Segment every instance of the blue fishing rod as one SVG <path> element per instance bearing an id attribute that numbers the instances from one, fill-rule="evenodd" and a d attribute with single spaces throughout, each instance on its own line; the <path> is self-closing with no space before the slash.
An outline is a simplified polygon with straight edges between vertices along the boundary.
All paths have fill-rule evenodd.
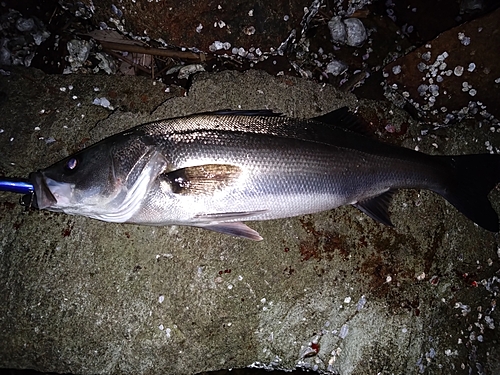
<path id="1" fill-rule="evenodd" d="M 0 191 L 4 191 L 22 194 L 34 194 L 34 188 L 33 184 L 28 181 L 30 180 L 17 178 L 18 179 L 4 177 L 0 177 Z"/>

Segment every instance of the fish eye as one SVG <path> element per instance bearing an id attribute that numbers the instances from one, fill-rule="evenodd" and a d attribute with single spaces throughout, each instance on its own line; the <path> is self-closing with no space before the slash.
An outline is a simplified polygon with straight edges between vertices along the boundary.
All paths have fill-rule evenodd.
<path id="1" fill-rule="evenodd" d="M 76 169 L 78 165 L 78 160 L 76 158 L 72 158 L 70 159 L 69 159 L 66 165 L 66 169 L 72 171 Z"/>

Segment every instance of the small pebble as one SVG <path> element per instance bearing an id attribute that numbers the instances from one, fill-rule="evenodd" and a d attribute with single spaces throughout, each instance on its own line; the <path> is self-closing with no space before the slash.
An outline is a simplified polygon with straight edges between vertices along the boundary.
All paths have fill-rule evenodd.
<path id="1" fill-rule="evenodd" d="M 461 66 L 456 66 L 454 70 L 454 74 L 457 76 L 462 76 L 463 72 L 464 72 L 464 68 Z"/>
<path id="2" fill-rule="evenodd" d="M 401 73 L 401 66 L 399 65 L 395 65 L 397 66 L 393 66 L 392 71 L 396 76 L 398 74 Z"/>

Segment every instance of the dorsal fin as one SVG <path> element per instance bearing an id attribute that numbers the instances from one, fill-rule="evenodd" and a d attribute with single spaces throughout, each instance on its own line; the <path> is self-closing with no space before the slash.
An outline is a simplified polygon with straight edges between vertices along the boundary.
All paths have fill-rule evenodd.
<path id="1" fill-rule="evenodd" d="M 221 110 L 214 111 L 201 113 L 201 114 L 206 115 L 223 115 L 244 116 L 254 116 L 275 117 L 280 116 L 283 114 L 274 112 L 268 109 L 254 110 L 239 110 L 225 109 Z"/>
<path id="2" fill-rule="evenodd" d="M 375 154 L 382 154 L 393 153 L 396 157 L 400 157 L 402 152 L 413 153 L 413 150 L 392 146 L 386 143 L 378 142 L 369 136 L 364 136 L 368 133 L 362 130 L 363 126 L 360 120 L 345 107 L 332 112 L 310 119 L 291 118 L 286 116 L 281 116 L 269 110 L 259 111 L 243 111 L 247 115 L 237 116 L 241 111 L 226 110 L 164 120 L 140 125 L 123 133 L 128 136 L 132 134 L 143 137 L 144 141 L 155 145 L 156 137 L 167 137 L 171 134 L 195 132 L 209 130 L 258 134 L 262 134 L 325 144 L 352 149 Z M 118 133 L 117 137 L 123 135 Z"/>
<path id="3" fill-rule="evenodd" d="M 371 218 L 389 226 L 394 226 L 389 218 L 389 214 L 388 209 L 391 202 L 394 191 L 390 190 L 386 192 L 374 197 L 366 199 L 357 203 L 353 205 L 361 211 L 371 217 Z"/>

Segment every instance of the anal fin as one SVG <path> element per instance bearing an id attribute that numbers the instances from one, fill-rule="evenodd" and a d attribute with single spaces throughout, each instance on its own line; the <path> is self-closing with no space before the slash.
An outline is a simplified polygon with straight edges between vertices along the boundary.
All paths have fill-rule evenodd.
<path id="1" fill-rule="evenodd" d="M 391 227 L 394 226 L 389 217 L 388 209 L 391 202 L 394 191 L 390 190 L 386 192 L 374 197 L 366 199 L 357 203 L 352 205 L 373 219 Z"/>
<path id="2" fill-rule="evenodd" d="M 197 227 L 221 233 L 239 237 L 245 238 L 256 241 L 260 241 L 264 239 L 258 234 L 258 232 L 252 229 L 245 224 L 241 222 L 224 222 L 220 223 L 203 225 L 194 225 Z"/>

